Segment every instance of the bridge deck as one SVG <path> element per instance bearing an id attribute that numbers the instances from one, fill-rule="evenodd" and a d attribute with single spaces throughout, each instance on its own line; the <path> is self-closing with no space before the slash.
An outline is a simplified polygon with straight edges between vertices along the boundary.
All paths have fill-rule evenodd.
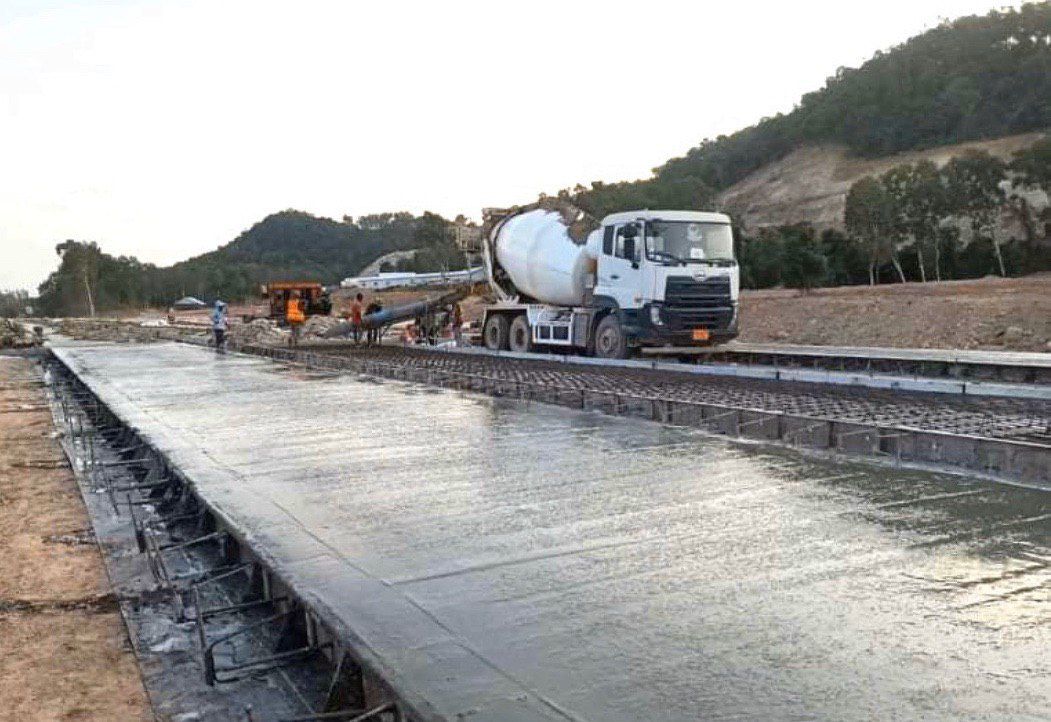
<path id="1" fill-rule="evenodd" d="M 422 716 L 434 719 L 519 720 L 990 718 L 1041 719 L 1051 690 L 1051 627 L 1046 622 L 1051 592 L 1051 494 L 940 475 L 808 460 L 794 453 L 725 443 L 692 430 L 403 384 L 315 374 L 238 354 L 223 357 L 183 344 L 69 346 L 55 351 L 124 421 L 135 427 L 193 482 L 197 490 Z"/>

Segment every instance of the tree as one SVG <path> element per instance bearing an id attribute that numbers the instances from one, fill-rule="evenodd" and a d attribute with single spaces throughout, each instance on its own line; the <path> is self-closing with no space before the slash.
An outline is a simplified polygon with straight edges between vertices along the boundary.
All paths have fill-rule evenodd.
<path id="1" fill-rule="evenodd" d="M 615 212 L 645 208 L 671 210 L 713 210 L 715 206 L 715 193 L 709 185 L 697 178 L 690 177 L 665 180 L 653 179 L 608 184 L 600 181 L 594 181 L 589 189 L 581 185 L 559 191 L 558 197 L 571 203 L 595 218 L 601 218 Z"/>
<path id="2" fill-rule="evenodd" d="M 894 252 L 894 213 L 893 202 L 880 180 L 867 176 L 854 183 L 847 195 L 844 220 L 848 232 L 868 249 L 869 261 L 868 265 L 870 285 L 875 285 L 877 265 L 892 259 L 902 282 L 906 280 Z"/>
<path id="3" fill-rule="evenodd" d="M 805 292 L 815 287 L 824 285 L 826 278 L 828 266 L 819 241 L 815 237 L 813 228 L 806 224 L 781 228 L 781 234 L 783 238 L 781 272 L 782 281 L 787 287 L 800 289 Z"/>
<path id="4" fill-rule="evenodd" d="M 27 291 L 19 290 L 13 291 L 0 291 L 0 317 L 15 317 L 23 314 L 27 306 L 32 305 Z"/>
<path id="5" fill-rule="evenodd" d="M 1007 275 L 1000 244 L 993 227 L 1006 201 L 1006 194 L 1001 185 L 1006 178 L 1006 166 L 1003 161 L 983 151 L 970 151 L 962 155 L 952 158 L 941 171 L 945 179 L 947 209 L 954 214 L 969 219 L 973 242 L 986 236 L 992 245 L 1001 277 Z"/>
<path id="6" fill-rule="evenodd" d="M 940 245 L 938 241 L 938 229 L 947 214 L 945 185 L 937 168 L 932 162 L 924 160 L 914 165 L 906 164 L 895 167 L 882 176 L 881 181 L 893 205 L 895 234 L 900 241 L 908 240 L 915 244 L 921 280 L 926 282 L 925 249 L 933 250 L 936 280 L 941 280 Z"/>
<path id="7" fill-rule="evenodd" d="M 61 260 L 59 270 L 53 274 L 55 291 L 62 295 L 64 305 L 85 310 L 93 318 L 96 314 L 95 296 L 100 274 L 100 262 L 101 252 L 96 243 L 82 243 L 71 239 L 56 245 L 55 250 Z M 83 305 L 76 303 L 78 298 L 83 300 Z"/>
<path id="8" fill-rule="evenodd" d="M 1045 137 L 1028 148 L 1017 152 L 1008 167 L 1011 177 L 1012 190 L 1008 198 L 1026 233 L 1028 242 L 1034 241 L 1037 235 L 1034 228 L 1034 222 L 1029 201 L 1019 190 L 1042 191 L 1051 198 L 1051 137 Z M 1040 218 L 1045 224 L 1044 235 L 1051 226 L 1051 207 L 1046 207 L 1042 210 Z"/>
<path id="9" fill-rule="evenodd" d="M 835 229 L 830 228 L 821 232 L 820 241 L 823 254 L 827 260 L 827 285 L 849 285 L 863 282 L 867 272 L 867 263 L 865 249 L 853 238 Z"/>
<path id="10" fill-rule="evenodd" d="M 1009 166 L 1009 170 L 1014 174 L 1012 180 L 1013 184 L 1018 186 L 1046 191 L 1051 196 L 1051 135 L 1038 141 L 1030 147 L 1017 152 Z"/>
<path id="11" fill-rule="evenodd" d="M 783 241 L 779 230 L 768 228 L 762 228 L 753 236 L 741 236 L 739 243 L 738 259 L 741 277 L 741 285 L 747 288 L 766 288 L 775 286 L 781 282 Z"/>

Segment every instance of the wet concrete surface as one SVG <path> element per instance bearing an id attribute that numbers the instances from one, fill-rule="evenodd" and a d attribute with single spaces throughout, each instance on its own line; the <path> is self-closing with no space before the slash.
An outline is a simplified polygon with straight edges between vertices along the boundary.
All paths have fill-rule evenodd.
<path id="1" fill-rule="evenodd" d="M 434 718 L 624 720 L 655 719 L 1047 719 L 1051 687 L 1051 493 L 953 476 L 811 460 L 791 452 L 731 443 L 688 429 L 416 386 L 307 372 L 236 354 L 223 357 L 185 345 L 75 346 L 56 351 L 123 419 L 138 428 L 194 482 L 200 494 L 244 534 L 420 713 Z"/>
<path id="2" fill-rule="evenodd" d="M 785 380 L 715 375 L 711 376 L 689 373 L 687 365 L 677 364 L 683 371 L 634 367 L 594 366 L 594 358 L 561 363 L 553 357 L 518 358 L 468 348 L 445 353 L 424 347 L 337 345 L 318 345 L 309 350 L 325 355 L 340 356 L 445 372 L 484 376 L 509 381 L 542 385 L 565 390 L 587 390 L 747 409 L 853 423 L 1023 441 L 1051 447 L 1051 401 L 1044 398 L 1018 398 L 922 392 L 923 380 L 900 378 L 905 390 Z"/>

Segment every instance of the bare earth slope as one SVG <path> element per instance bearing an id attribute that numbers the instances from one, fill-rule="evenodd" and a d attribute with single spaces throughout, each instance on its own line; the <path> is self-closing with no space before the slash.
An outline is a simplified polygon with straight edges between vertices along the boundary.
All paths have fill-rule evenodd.
<path id="1" fill-rule="evenodd" d="M 856 346 L 881 346 L 923 348 L 986 348 L 996 350 L 1051 351 L 1051 274 L 1040 274 L 1021 278 L 989 278 L 967 281 L 840 287 L 815 290 L 805 294 L 795 290 L 775 289 L 742 292 L 741 341 Z"/>
<path id="2" fill-rule="evenodd" d="M 852 184 L 862 177 L 880 174 L 895 166 L 927 159 L 940 166 L 968 150 L 984 150 L 1003 159 L 1010 159 L 1014 152 L 1032 145 L 1043 134 L 1030 133 L 986 141 L 979 141 L 903 153 L 876 159 L 865 159 L 850 156 L 844 147 L 832 145 L 812 146 L 797 149 L 781 160 L 767 165 L 721 193 L 718 198 L 720 207 L 738 216 L 747 228 L 808 222 L 818 228 L 841 227 L 846 196 Z M 1038 206 L 1046 204 L 1046 196 L 1037 192 L 1031 200 Z"/>

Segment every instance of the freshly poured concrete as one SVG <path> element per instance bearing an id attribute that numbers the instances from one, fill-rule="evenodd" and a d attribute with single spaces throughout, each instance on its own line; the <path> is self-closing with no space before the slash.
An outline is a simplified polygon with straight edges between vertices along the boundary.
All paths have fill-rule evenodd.
<path id="1" fill-rule="evenodd" d="M 694 431 L 558 408 L 340 376 L 318 376 L 250 357 L 225 356 L 184 345 L 64 347 L 55 351 L 127 422 L 140 429 L 326 618 L 425 717 L 475 720 L 1048 719 L 1051 696 L 1051 493 L 932 474 L 810 461 L 796 454 L 729 444 Z"/>

